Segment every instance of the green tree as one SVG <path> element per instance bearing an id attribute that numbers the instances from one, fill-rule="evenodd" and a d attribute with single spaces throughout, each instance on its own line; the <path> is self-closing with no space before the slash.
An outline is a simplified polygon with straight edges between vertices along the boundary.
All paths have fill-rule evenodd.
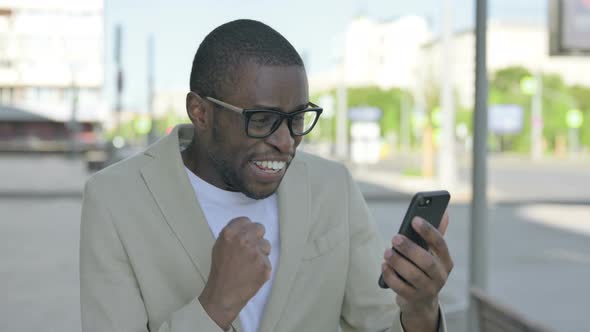
<path id="1" fill-rule="evenodd" d="M 568 126 L 567 128 L 566 117 L 567 111 L 575 107 L 575 103 L 568 88 L 558 75 L 553 74 L 551 75 L 543 75 L 543 119 L 544 121 L 543 136 L 547 140 L 549 149 L 552 150 L 556 149 L 555 143 L 558 137 L 563 137 L 567 136 Z"/>
<path id="2" fill-rule="evenodd" d="M 580 128 L 580 140 L 581 144 L 585 146 L 590 147 L 590 87 L 588 87 L 577 85 L 575 85 L 570 88 L 570 92 L 573 98 L 576 102 L 578 109 L 582 111 L 584 118 L 584 122 L 582 128 Z"/>
<path id="3" fill-rule="evenodd" d="M 490 105 L 501 104 L 516 104 L 521 106 L 524 110 L 523 120 L 524 120 L 522 133 L 513 136 L 503 137 L 507 139 L 514 150 L 522 152 L 527 152 L 530 148 L 530 121 L 531 113 L 530 109 L 531 103 L 531 97 L 525 94 L 521 89 L 520 83 L 522 79 L 532 74 L 526 68 L 520 67 L 509 67 L 496 71 L 490 82 L 489 95 L 489 101 Z M 492 142 L 498 143 L 499 137 L 493 137 Z"/>
<path id="4" fill-rule="evenodd" d="M 377 87 L 363 87 L 359 88 L 350 88 L 348 91 L 348 107 L 350 108 L 354 107 L 369 106 L 380 108 L 383 115 L 379 122 L 382 136 L 386 136 L 389 134 L 394 133 L 399 136 L 400 128 L 401 103 L 403 96 L 408 94 L 400 89 L 395 89 L 383 90 Z"/>
<path id="5" fill-rule="evenodd" d="M 379 108 L 382 112 L 382 117 L 379 122 L 382 138 L 394 132 L 399 137 L 400 125 L 401 103 L 402 98 L 408 98 L 411 105 L 411 98 L 409 93 L 400 89 L 392 89 L 384 90 L 374 86 L 368 87 L 358 87 L 348 88 L 347 93 L 347 104 L 348 108 L 367 106 Z M 336 116 L 331 118 L 321 117 L 317 125 L 319 130 L 314 130 L 310 135 L 310 139 L 315 140 L 335 140 Z M 337 101 L 335 89 L 324 93 L 314 93 L 310 98 L 316 102 L 322 95 L 330 95 Z M 338 107 L 335 102 L 335 107 Z"/>
<path id="6" fill-rule="evenodd" d="M 530 151 L 531 111 L 533 96 L 528 95 L 521 89 L 521 81 L 526 77 L 532 77 L 532 75 L 526 68 L 520 67 L 509 67 L 497 71 L 491 79 L 489 100 L 491 105 L 498 104 L 513 104 L 520 105 L 524 110 L 523 120 L 524 120 L 522 133 L 506 137 L 511 143 L 513 149 L 518 152 L 526 152 Z M 542 77 L 542 86 L 543 98 L 542 102 L 543 114 L 543 136 L 548 144 L 548 148 L 551 150 L 555 149 L 555 143 L 558 137 L 565 137 L 567 133 L 567 126 L 565 120 L 566 112 L 574 106 L 572 94 L 570 90 L 559 76 L 554 74 L 544 74 Z"/>

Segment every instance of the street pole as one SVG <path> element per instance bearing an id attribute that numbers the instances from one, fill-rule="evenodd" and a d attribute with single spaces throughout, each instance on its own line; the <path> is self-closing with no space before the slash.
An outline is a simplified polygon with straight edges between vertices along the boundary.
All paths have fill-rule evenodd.
<path id="1" fill-rule="evenodd" d="M 531 158 L 534 160 L 541 160 L 543 153 L 543 144 L 542 140 L 543 122 L 542 108 L 543 108 L 542 102 L 543 98 L 543 91 L 542 76 L 540 68 L 536 73 L 535 78 L 535 91 L 533 96 L 531 112 Z"/>
<path id="2" fill-rule="evenodd" d="M 441 93 L 442 119 L 441 123 L 442 137 L 439 148 L 438 178 L 440 183 L 451 191 L 456 186 L 457 171 L 455 147 L 455 114 L 452 87 L 453 89 L 453 71 L 452 66 L 453 58 L 451 54 L 453 13 L 453 0 L 443 0 L 442 34 L 441 75 Z"/>
<path id="3" fill-rule="evenodd" d="M 345 61 L 344 56 L 341 59 L 341 78 L 337 90 L 337 110 L 336 143 L 336 155 L 339 160 L 348 160 L 348 128 L 347 117 L 348 119 L 347 96 L 346 78 L 345 69 Z"/>
<path id="4" fill-rule="evenodd" d="M 122 100 L 123 83 L 124 83 L 121 54 L 122 52 L 122 28 L 120 24 L 117 24 L 115 28 L 115 52 L 116 76 L 116 84 L 115 119 L 116 136 L 121 136 L 121 122 Z"/>
<path id="5" fill-rule="evenodd" d="M 487 0 L 476 0 L 476 41 L 475 98 L 474 130 L 472 188 L 470 243 L 470 251 L 469 278 L 470 288 L 475 288 L 485 291 L 487 287 L 487 180 L 487 118 L 488 96 L 487 63 Z M 468 331 L 479 331 L 477 316 L 477 310 L 474 299 L 469 295 Z"/>
<path id="6" fill-rule="evenodd" d="M 154 143 L 157 135 L 155 126 L 154 101 L 154 66 L 155 68 L 154 59 L 155 56 L 154 51 L 154 36 L 150 35 L 148 39 L 147 52 L 148 57 L 147 61 L 148 69 L 147 67 L 148 79 L 148 102 L 147 100 L 148 111 L 150 118 L 150 130 L 148 134 L 148 145 Z"/>
<path id="7" fill-rule="evenodd" d="M 579 150 L 579 136 L 578 129 L 576 128 L 569 128 L 568 131 L 568 142 L 569 152 L 570 158 L 575 158 L 576 154 Z"/>
<path id="8" fill-rule="evenodd" d="M 74 77 L 72 80 L 71 91 L 72 95 L 71 116 L 69 126 L 69 130 L 70 140 L 69 138 L 70 146 L 69 157 L 72 159 L 76 158 L 78 153 L 78 142 L 77 142 L 79 130 L 78 115 L 78 108 L 79 100 L 78 102 L 79 94 L 79 89 L 76 84 Z"/>

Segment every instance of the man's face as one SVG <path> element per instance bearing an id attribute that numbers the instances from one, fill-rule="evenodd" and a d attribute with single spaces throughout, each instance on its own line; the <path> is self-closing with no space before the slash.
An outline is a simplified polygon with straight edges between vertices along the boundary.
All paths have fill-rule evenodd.
<path id="1" fill-rule="evenodd" d="M 246 135 L 243 115 L 216 106 L 214 110 L 214 124 L 212 130 L 210 143 L 207 148 L 210 162 L 223 183 L 225 189 L 242 192 L 249 197 L 257 199 L 268 197 L 276 191 L 302 139 L 300 136 L 291 136 L 286 119 L 275 132 L 268 137 L 260 139 L 251 138 Z M 285 112 L 292 112 L 306 108 L 309 101 L 307 79 L 304 69 L 298 66 L 262 66 L 247 61 L 242 67 L 239 81 L 223 98 L 224 102 L 246 109 L 253 108 L 275 109 Z"/>

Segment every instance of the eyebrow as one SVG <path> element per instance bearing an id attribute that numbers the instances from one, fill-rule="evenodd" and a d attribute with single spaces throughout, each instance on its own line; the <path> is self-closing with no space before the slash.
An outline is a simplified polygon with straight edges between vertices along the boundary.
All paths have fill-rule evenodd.
<path id="1" fill-rule="evenodd" d="M 287 112 L 282 109 L 278 107 L 271 106 L 258 104 L 256 104 L 252 107 L 255 108 L 259 108 L 272 110 L 284 112 Z M 309 106 L 310 102 L 308 101 L 307 103 L 296 106 L 293 112 L 303 110 L 307 108 Z"/>

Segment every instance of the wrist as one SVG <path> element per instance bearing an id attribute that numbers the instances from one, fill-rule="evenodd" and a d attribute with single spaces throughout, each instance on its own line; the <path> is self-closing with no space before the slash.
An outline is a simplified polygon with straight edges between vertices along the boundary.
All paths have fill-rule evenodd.
<path id="1" fill-rule="evenodd" d="M 432 303 L 425 303 L 421 305 L 403 308 L 401 312 L 401 319 L 404 330 L 409 332 L 414 331 L 437 331 L 440 317 L 440 312 L 438 302 L 437 300 Z"/>
<path id="2" fill-rule="evenodd" d="M 228 331 L 230 328 L 232 323 L 238 315 L 240 310 L 236 310 L 235 307 L 223 301 L 216 300 L 211 296 L 204 290 L 202 294 L 198 298 L 203 308 L 212 320 L 221 328 L 225 331 Z"/>

